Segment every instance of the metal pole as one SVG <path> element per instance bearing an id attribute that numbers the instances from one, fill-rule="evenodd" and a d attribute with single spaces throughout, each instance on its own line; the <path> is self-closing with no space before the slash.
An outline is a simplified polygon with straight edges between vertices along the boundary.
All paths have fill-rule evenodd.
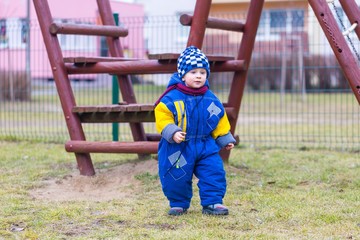
<path id="1" fill-rule="evenodd" d="M 30 0 L 27 0 L 27 9 L 26 26 L 27 30 L 26 35 L 26 79 L 27 83 L 26 92 L 26 98 L 27 100 L 31 100 L 31 65 L 30 61 L 31 61 L 30 53 L 31 49 L 30 42 Z"/>
<path id="2" fill-rule="evenodd" d="M 119 86 L 117 78 L 114 74 L 112 77 L 112 104 L 118 104 L 119 100 Z M 112 123 L 112 133 L 113 141 L 118 141 L 119 139 L 119 124 L 117 123 Z M 113 16 L 115 21 L 115 25 L 118 26 L 119 24 L 119 14 L 117 13 L 113 13 Z"/>

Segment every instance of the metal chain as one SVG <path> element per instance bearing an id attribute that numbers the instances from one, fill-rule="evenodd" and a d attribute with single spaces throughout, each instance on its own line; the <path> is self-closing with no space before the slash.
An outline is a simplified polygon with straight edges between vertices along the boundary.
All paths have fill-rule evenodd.
<path id="1" fill-rule="evenodd" d="M 338 10 L 333 0 L 331 3 L 333 7 L 337 17 L 341 25 L 341 26 L 344 30 L 345 32 L 346 28 L 342 20 Z M 349 35 L 350 34 L 346 35 L 347 39 L 351 46 L 354 52 L 357 57 L 359 64 L 360 62 L 360 55 L 356 49 Z"/>

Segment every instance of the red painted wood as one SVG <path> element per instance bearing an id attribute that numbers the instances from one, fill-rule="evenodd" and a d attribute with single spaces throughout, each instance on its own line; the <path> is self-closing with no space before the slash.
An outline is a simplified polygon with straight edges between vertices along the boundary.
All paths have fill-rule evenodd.
<path id="1" fill-rule="evenodd" d="M 244 26 L 245 26 L 243 22 L 228 19 L 224 19 L 212 17 L 208 17 L 206 24 L 206 28 L 217 29 L 231 31 L 239 32 L 243 32 Z M 180 23 L 185 26 L 191 26 L 193 20 L 193 16 L 188 14 L 182 14 L 180 18 Z"/>
<path id="2" fill-rule="evenodd" d="M 309 0 L 309 4 L 310 4 L 319 22 L 336 57 L 352 90 L 353 91 L 358 102 L 360 105 L 360 70 L 355 58 L 339 28 L 337 23 L 330 9 L 326 0 Z"/>
<path id="3" fill-rule="evenodd" d="M 137 61 L 141 59 L 122 57 L 66 57 L 63 59 L 65 63 L 72 63 L 81 65 L 88 64 L 94 64 L 100 62 L 109 62 L 128 61 Z"/>
<path id="4" fill-rule="evenodd" d="M 65 144 L 65 148 L 67 152 L 86 153 L 129 153 L 152 154 L 157 153 L 158 147 L 158 142 L 145 141 L 129 142 L 101 142 L 79 141 L 69 141 Z"/>
<path id="5" fill-rule="evenodd" d="M 56 35 L 50 34 L 49 30 L 50 26 L 53 21 L 52 15 L 51 15 L 48 3 L 46 0 L 33 0 L 34 5 L 37 15 L 43 38 L 48 55 L 49 60 L 61 104 L 65 118 L 69 134 L 72 140 L 85 140 L 85 136 L 78 115 L 72 112 L 72 108 L 76 105 L 74 96 L 71 87 L 69 79 L 66 71 L 60 46 Z M 94 175 L 95 173 L 91 158 L 88 153 L 75 153 L 77 164 L 81 175 Z"/>
<path id="6" fill-rule="evenodd" d="M 165 64 L 156 60 L 142 60 L 140 61 L 132 61 L 110 62 L 99 62 L 96 64 L 89 64 L 82 66 L 75 65 L 71 64 L 66 64 L 66 69 L 69 74 L 80 74 L 99 73 L 122 74 L 145 74 L 168 73 L 172 73 L 176 71 L 176 62 L 168 63 Z M 210 68 L 212 72 L 221 72 L 242 71 L 246 69 L 246 63 L 242 60 L 231 60 L 229 61 L 221 62 L 217 62 L 211 65 Z M 123 99 L 127 102 L 132 103 L 136 103 L 125 99 Z M 120 82 L 123 80 L 121 78 Z"/>
<path id="7" fill-rule="evenodd" d="M 339 0 L 339 1 L 351 24 L 357 23 L 358 24 L 354 31 L 356 31 L 355 32 L 357 36 L 359 40 L 360 38 L 360 9 L 359 7 L 354 0 Z"/>
<path id="8" fill-rule="evenodd" d="M 52 25 L 52 36 L 49 31 L 52 19 L 46 0 L 34 0 L 40 10 L 46 5 L 45 14 L 49 15 L 45 22 L 46 26 L 42 28 L 44 37 L 52 39 L 47 48 L 49 58 L 57 64 L 54 70 L 54 79 L 62 79 L 62 82 L 57 81 L 57 86 L 64 111 L 68 124 L 71 140 L 66 145 L 67 151 L 75 152 L 76 156 L 83 156 L 86 161 L 91 163 L 90 152 L 135 153 L 142 154 L 157 153 L 157 142 L 147 142 L 161 139 L 159 134 L 153 135 L 145 134 L 142 122 L 154 121 L 153 106 L 137 104 L 135 96 L 128 74 L 148 74 L 171 73 L 176 71 L 176 60 L 179 54 L 163 54 L 151 56 L 154 60 L 125 59 L 120 41 L 117 37 L 107 37 L 111 58 L 92 57 L 88 58 L 79 57 L 63 59 L 56 36 L 57 33 L 85 34 L 102 34 L 108 36 L 113 36 L 115 27 L 109 0 L 97 0 L 101 21 L 105 24 L 105 28 L 97 28 L 71 25 Z M 208 56 L 212 72 L 235 72 L 228 102 L 225 106 L 232 127 L 231 131 L 234 133 L 245 83 L 248 64 L 250 60 L 263 3 L 263 0 L 251 0 L 248 17 L 245 24 L 235 21 L 208 17 L 212 0 L 197 0 L 193 16 L 188 16 L 183 19 L 191 27 L 187 46 L 192 45 L 202 48 L 206 27 L 234 31 L 243 31 L 243 38 L 237 58 L 225 56 Z M 108 73 L 117 75 L 120 88 L 125 104 L 121 105 L 76 106 L 75 101 L 67 74 L 88 74 L 90 73 Z M 116 142 L 87 142 L 81 127 L 81 122 L 129 122 L 135 142 Z M 228 161 L 229 151 L 222 153 L 223 160 Z M 90 175 L 94 173 L 82 171 L 82 175 Z M 54 43 L 58 44 L 54 51 Z M 39 12 L 40 17 L 45 13 Z M 123 33 L 117 32 L 117 36 Z M 78 165 L 84 166 L 78 161 Z"/>
<path id="9" fill-rule="evenodd" d="M 72 111 L 75 112 L 79 113 L 90 112 L 90 113 L 97 112 L 132 112 L 149 111 L 153 111 L 154 109 L 154 104 L 134 104 L 122 105 L 118 104 L 120 105 L 106 105 L 86 106 L 75 106 Z"/>
<path id="10" fill-rule="evenodd" d="M 192 45 L 198 47 L 200 50 L 202 47 L 203 41 L 205 33 L 206 28 L 206 24 L 210 10 L 211 4 L 211 0 L 197 0 L 195 6 L 194 13 L 191 26 L 187 44 L 187 46 L 191 46 Z"/>
<path id="11" fill-rule="evenodd" d="M 157 61 L 166 60 L 170 61 L 172 60 L 177 61 L 177 60 L 180 55 L 179 53 L 163 53 L 161 54 L 150 54 L 149 53 L 148 58 L 153 60 L 154 59 L 159 60 Z M 234 60 L 234 57 L 230 56 L 226 56 L 210 55 L 206 54 L 208 55 L 206 55 L 210 63 L 221 62 L 227 61 L 230 60 Z"/>
<path id="12" fill-rule="evenodd" d="M 50 30 L 51 34 L 64 34 L 85 35 L 110 36 L 111 37 L 126 37 L 128 34 L 128 29 L 122 27 L 114 26 L 102 26 L 86 24 L 78 24 L 58 23 L 52 23 L 50 26 Z"/>
<path id="13" fill-rule="evenodd" d="M 249 7 L 247 16 L 239 49 L 237 58 L 245 61 L 249 65 L 250 63 L 256 35 L 263 7 L 264 0 L 251 0 Z M 234 118 L 229 119 L 231 126 L 231 131 L 234 136 L 239 114 L 247 76 L 247 70 L 244 71 L 235 71 L 229 94 L 228 99 L 228 106 L 234 108 Z M 228 159 L 231 151 L 222 150 L 221 155 L 223 159 Z"/>
<path id="14" fill-rule="evenodd" d="M 118 80 L 121 93 L 123 100 L 129 103 L 137 103 L 130 77 L 131 76 L 121 75 L 117 75 Z M 98 7 L 102 22 L 105 25 L 115 26 L 115 22 L 113 16 L 113 14 L 109 0 L 97 0 Z M 124 57 L 123 50 L 119 39 L 117 38 L 108 37 L 107 42 L 109 49 L 110 55 L 113 57 Z M 142 123 L 130 123 L 130 127 L 133 137 L 134 141 L 145 141 L 146 137 L 144 129 Z"/>
<path id="15" fill-rule="evenodd" d="M 77 106 L 73 108 L 73 112 L 78 114 L 82 123 L 107 123 L 120 122 L 124 123 L 129 122 L 133 123 L 140 122 L 155 122 L 154 109 L 154 105 L 152 104 L 140 105 L 142 104 L 133 104 L 129 106 L 127 105 L 109 105 L 87 106 Z M 226 112 L 230 121 L 236 118 L 236 109 L 229 107 L 225 107 Z"/>

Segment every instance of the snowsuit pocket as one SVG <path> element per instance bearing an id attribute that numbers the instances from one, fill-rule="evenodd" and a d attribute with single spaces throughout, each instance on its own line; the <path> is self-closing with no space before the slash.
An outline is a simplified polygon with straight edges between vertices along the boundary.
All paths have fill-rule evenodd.
<path id="1" fill-rule="evenodd" d="M 177 180 L 185 176 L 186 174 L 186 172 L 180 167 L 173 166 L 171 170 L 170 169 L 169 174 L 175 179 L 173 180 Z"/>
<path id="2" fill-rule="evenodd" d="M 169 174 L 175 179 L 173 180 L 177 180 L 181 178 L 186 175 L 186 173 L 182 167 L 186 165 L 187 163 L 187 162 L 183 155 L 182 155 L 180 151 L 177 151 L 168 157 L 169 163 L 170 161 L 171 166 L 169 170 Z"/>

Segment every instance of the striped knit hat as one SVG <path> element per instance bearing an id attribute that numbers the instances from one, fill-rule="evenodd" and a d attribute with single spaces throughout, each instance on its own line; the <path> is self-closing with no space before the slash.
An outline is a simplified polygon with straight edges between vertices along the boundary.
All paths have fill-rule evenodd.
<path id="1" fill-rule="evenodd" d="M 210 68 L 208 59 L 204 53 L 199 49 L 194 46 L 189 46 L 181 53 L 177 61 L 177 69 L 178 75 L 180 79 L 184 77 L 185 74 L 193 69 L 198 68 L 203 68 L 206 70 L 207 74 L 207 78 L 209 78 L 210 72 Z"/>

